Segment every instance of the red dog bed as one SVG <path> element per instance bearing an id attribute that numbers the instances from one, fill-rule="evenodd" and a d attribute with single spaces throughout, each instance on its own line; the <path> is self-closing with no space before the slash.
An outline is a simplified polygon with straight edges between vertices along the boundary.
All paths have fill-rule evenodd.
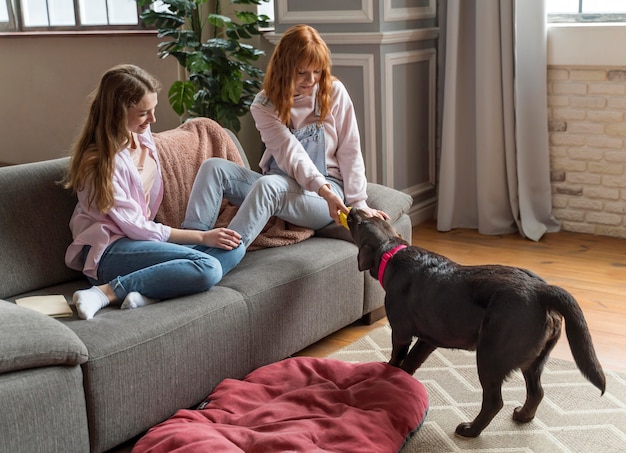
<path id="1" fill-rule="evenodd" d="M 148 452 L 287 452 L 397 452 L 408 437 L 420 427 L 428 409 L 428 398 L 423 384 L 402 370 L 381 362 L 352 364 L 332 359 L 298 357 L 288 359 L 259 368 L 241 380 L 226 379 L 218 385 L 204 403 L 196 410 L 179 410 L 171 418 L 152 428 L 133 448 L 133 453 Z"/>

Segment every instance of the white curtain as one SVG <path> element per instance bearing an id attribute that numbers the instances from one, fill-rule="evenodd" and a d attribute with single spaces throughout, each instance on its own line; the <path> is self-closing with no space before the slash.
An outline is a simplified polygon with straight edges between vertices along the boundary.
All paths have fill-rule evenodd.
<path id="1" fill-rule="evenodd" d="M 448 0 L 442 9 L 445 16 L 445 61 L 442 104 L 441 143 L 437 224 L 439 230 L 446 231 L 456 228 L 473 228 L 484 234 L 508 234 L 516 231 L 531 240 L 539 240 L 546 231 L 559 231 L 559 223 L 552 217 L 547 112 L 547 70 L 545 8 L 542 1 L 514 0 Z"/>

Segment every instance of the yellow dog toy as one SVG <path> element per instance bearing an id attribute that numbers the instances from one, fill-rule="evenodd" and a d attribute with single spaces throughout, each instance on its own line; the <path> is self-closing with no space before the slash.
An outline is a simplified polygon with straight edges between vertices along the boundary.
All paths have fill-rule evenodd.
<path id="1" fill-rule="evenodd" d="M 340 223 L 348 230 L 349 230 L 349 227 L 347 221 L 347 215 L 342 211 L 340 211 L 338 215 Z M 348 208 L 349 210 L 352 208 Z"/>

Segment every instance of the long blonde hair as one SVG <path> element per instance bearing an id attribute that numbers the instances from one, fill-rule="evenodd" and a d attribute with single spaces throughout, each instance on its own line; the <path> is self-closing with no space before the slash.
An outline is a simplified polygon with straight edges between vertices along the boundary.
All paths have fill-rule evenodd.
<path id="1" fill-rule="evenodd" d="M 139 103 L 146 94 L 159 92 L 160 82 L 144 70 L 134 65 L 124 64 L 113 67 L 105 72 L 98 87 L 91 95 L 92 99 L 87 119 L 80 135 L 72 150 L 68 172 L 63 182 L 65 187 L 76 192 L 89 188 L 88 204 L 96 206 L 101 212 L 107 212 L 114 204 L 114 190 L 112 178 L 115 165 L 115 155 L 130 144 L 131 134 L 128 129 L 127 118 L 128 109 Z"/>
<path id="2" fill-rule="evenodd" d="M 317 102 L 320 109 L 320 123 L 330 111 L 332 82 L 334 78 L 331 73 L 331 58 L 330 51 L 326 44 L 314 28 L 303 23 L 289 28 L 280 39 L 269 61 L 264 79 L 263 86 L 266 96 L 273 104 L 281 121 L 288 126 L 290 119 L 290 111 L 293 105 L 294 89 L 294 81 L 300 68 L 314 68 L 321 70 L 317 94 Z"/>

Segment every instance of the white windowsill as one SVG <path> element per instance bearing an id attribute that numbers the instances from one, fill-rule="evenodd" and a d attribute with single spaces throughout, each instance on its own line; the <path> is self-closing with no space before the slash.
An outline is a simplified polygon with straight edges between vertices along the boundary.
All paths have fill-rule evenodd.
<path id="1" fill-rule="evenodd" d="M 624 49 L 626 42 L 626 24 L 622 23 L 613 24 L 548 24 L 547 53 L 548 65 L 565 66 L 626 66 L 626 53 Z"/>

